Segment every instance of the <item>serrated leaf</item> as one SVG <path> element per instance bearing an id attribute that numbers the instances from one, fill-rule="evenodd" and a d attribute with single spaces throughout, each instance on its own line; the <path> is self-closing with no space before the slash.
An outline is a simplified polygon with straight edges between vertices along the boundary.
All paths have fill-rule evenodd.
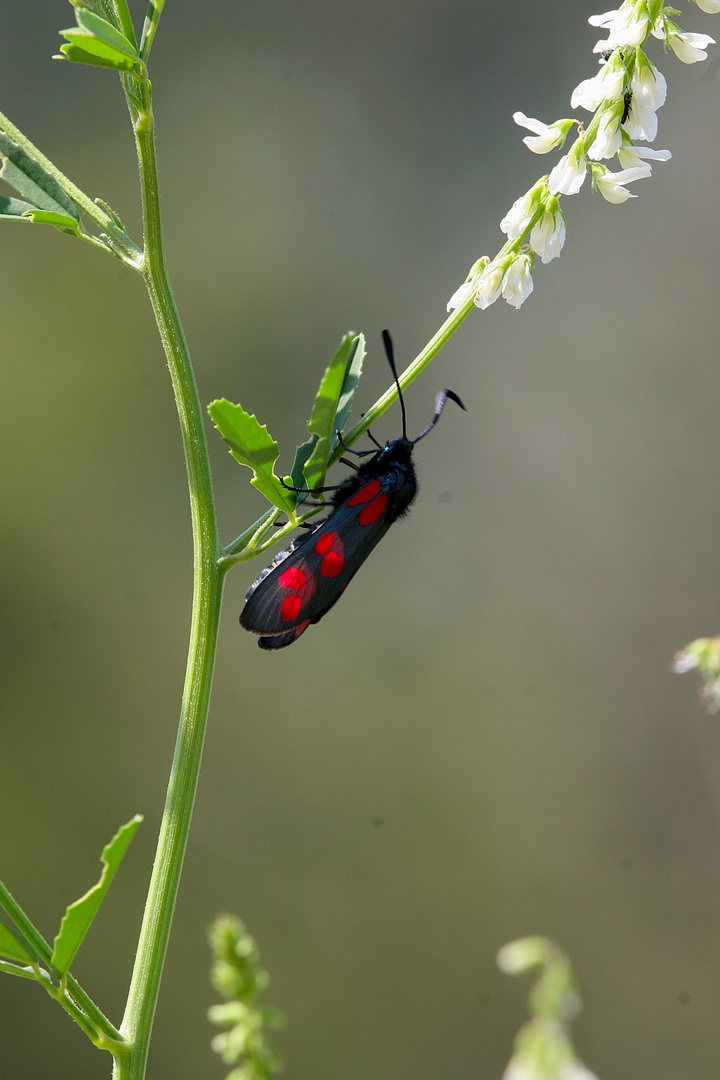
<path id="1" fill-rule="evenodd" d="M 293 493 L 284 488 L 275 474 L 273 466 L 279 455 L 278 445 L 269 434 L 266 426 L 260 424 L 254 415 L 249 414 L 240 406 L 220 398 L 208 405 L 208 412 L 213 422 L 230 449 L 231 454 L 239 463 L 252 469 L 254 474 L 251 482 L 271 503 L 290 515 L 294 512 L 295 500 Z"/>
<path id="2" fill-rule="evenodd" d="M 346 334 L 322 378 L 308 426 L 309 433 L 317 437 L 317 441 L 304 467 L 304 475 L 307 488 L 322 486 L 327 470 L 329 456 L 335 440 L 335 430 L 342 427 L 349 413 L 353 397 L 356 390 L 364 356 L 364 337 Z"/>
<path id="3" fill-rule="evenodd" d="M 79 221 L 79 213 L 75 204 L 59 185 L 55 178 L 37 161 L 33 158 L 4 132 L 0 131 L 0 157 L 2 161 L 0 177 L 12 187 L 34 207 L 56 213 L 68 215 Z"/>
<path id="4" fill-rule="evenodd" d="M 32 950 L 28 951 L 23 944 L 23 939 L 19 932 L 0 921 L 0 956 L 12 960 L 19 961 L 24 964 L 35 962 L 37 957 Z"/>
<path id="5" fill-rule="evenodd" d="M 61 923 L 60 930 L 54 942 L 54 950 L 51 962 L 54 970 L 61 975 L 66 973 L 93 921 L 132 839 L 142 819 L 142 815 L 137 815 L 129 822 L 122 827 L 103 850 L 101 857 L 104 867 L 99 881 L 83 896 L 68 907 Z"/>

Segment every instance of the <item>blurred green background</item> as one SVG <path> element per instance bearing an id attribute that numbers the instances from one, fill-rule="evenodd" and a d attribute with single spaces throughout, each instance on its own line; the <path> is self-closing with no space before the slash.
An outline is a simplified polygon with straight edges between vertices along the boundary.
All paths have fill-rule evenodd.
<path id="1" fill-rule="evenodd" d="M 582 1058 L 604 1080 L 715 1080 L 720 1062 L 720 721 L 702 713 L 695 677 L 670 674 L 672 654 L 694 636 L 719 632 L 718 132 L 720 79 L 716 60 L 686 68 L 654 42 L 652 56 L 670 83 L 657 142 L 675 157 L 633 188 L 640 198 L 614 208 L 588 190 L 564 202 L 569 236 L 561 260 L 535 270 L 535 293 L 518 314 L 502 303 L 472 316 L 407 398 L 412 434 L 429 422 L 436 389 L 448 384 L 466 400 L 467 416 L 452 408 L 416 456 L 422 492 L 410 518 L 391 532 L 333 613 L 284 654 L 264 655 L 236 620 L 259 563 L 237 569 L 229 578 L 204 768 L 156 1025 L 149 1077 L 224 1077 L 209 1048 L 206 926 L 219 909 L 240 913 L 257 939 L 273 980 L 267 998 L 289 1018 L 277 1042 L 288 1076 L 324 1080 L 499 1080 L 524 1013 L 527 983 L 500 975 L 493 959 L 502 943 L 528 933 L 550 934 L 572 953 L 586 1007 L 574 1031 Z M 371 347 L 356 409 L 368 406 L 388 383 L 379 331 L 390 326 L 401 362 L 412 358 L 444 318 L 444 304 L 476 258 L 501 246 L 498 222 L 513 201 L 556 159 L 531 156 L 510 116 L 517 108 L 548 121 L 568 114 L 571 89 L 596 69 L 587 17 L 602 6 L 582 0 L 395 0 L 168 3 L 151 60 L 170 271 L 197 369 L 201 397 L 239 400 L 271 427 L 288 469 L 323 368 L 346 329 L 363 330 Z M 1 875 L 47 935 L 54 934 L 65 906 L 97 879 L 101 846 L 138 810 L 147 817 L 75 966 L 76 975 L 116 1021 L 121 1015 L 173 747 L 189 621 L 192 556 L 183 462 L 168 378 L 142 282 L 116 262 L 48 228 L 3 224 L 1 413 Z M 114 75 L 50 60 L 73 13 L 64 0 L 1 1 L 0 106 L 81 188 L 108 201 L 139 238 L 137 179 L 126 109 Z M 109 1074 L 109 1065 L 36 985 L 0 979 L 0 1076 L 83 1080 Z M 233 539 L 264 507 L 213 432 L 209 435 L 224 540 Z M 683 28 L 717 34 L 720 24 L 687 4 Z M 375 431 L 381 439 L 399 433 L 397 409 Z"/>

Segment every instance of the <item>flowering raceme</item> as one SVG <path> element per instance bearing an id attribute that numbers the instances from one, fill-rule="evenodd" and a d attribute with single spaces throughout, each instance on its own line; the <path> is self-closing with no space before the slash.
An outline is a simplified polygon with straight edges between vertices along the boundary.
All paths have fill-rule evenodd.
<path id="1" fill-rule="evenodd" d="M 666 100 L 667 86 L 664 76 L 647 57 L 643 48 L 650 35 L 662 40 L 686 65 L 706 59 L 708 47 L 716 42 L 708 35 L 683 31 L 669 16 L 678 13 L 652 0 L 626 0 L 620 7 L 589 18 L 590 25 L 606 30 L 608 36 L 595 44 L 593 51 L 600 54 L 600 71 L 579 83 L 572 92 L 571 107 L 584 109 L 594 115 L 586 126 L 569 117 L 547 124 L 520 111 L 513 113 L 514 122 L 532 132 L 522 140 L 533 153 L 545 154 L 563 145 L 574 124 L 579 130 L 574 142 L 549 173 L 512 205 L 500 225 L 508 240 L 496 259 L 477 264 L 471 277 L 453 294 L 447 310 L 461 308 L 472 296 L 477 307 L 486 308 L 501 295 L 518 309 L 533 289 L 532 272 L 535 254 L 546 264 L 559 256 L 566 238 L 566 222 L 557 198 L 578 194 L 591 167 L 593 189 L 599 191 L 607 202 L 618 205 L 636 197 L 626 186 L 652 175 L 652 163 L 670 160 L 670 150 L 657 150 L 637 144 L 654 142 L 658 132 L 657 113 Z M 708 13 L 720 13 L 720 0 L 695 0 L 697 7 Z M 621 169 L 615 172 L 601 163 L 617 157 Z"/>

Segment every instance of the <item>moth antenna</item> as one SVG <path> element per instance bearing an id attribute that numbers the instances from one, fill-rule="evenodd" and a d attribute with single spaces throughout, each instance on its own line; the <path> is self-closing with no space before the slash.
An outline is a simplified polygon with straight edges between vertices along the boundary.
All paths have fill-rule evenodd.
<path id="1" fill-rule="evenodd" d="M 387 358 L 396 384 L 401 408 L 403 432 L 403 438 L 407 440 L 406 419 L 406 414 L 404 400 L 398 376 L 394 358 L 394 351 L 392 339 L 388 329 L 382 331 L 383 340 Z"/>
<path id="2" fill-rule="evenodd" d="M 456 403 L 462 410 L 467 411 L 465 405 L 457 394 L 449 389 L 443 389 L 437 393 L 435 412 L 433 418 L 427 427 L 417 438 L 413 440 L 413 446 L 428 434 L 436 425 L 441 415 L 448 398 Z"/>

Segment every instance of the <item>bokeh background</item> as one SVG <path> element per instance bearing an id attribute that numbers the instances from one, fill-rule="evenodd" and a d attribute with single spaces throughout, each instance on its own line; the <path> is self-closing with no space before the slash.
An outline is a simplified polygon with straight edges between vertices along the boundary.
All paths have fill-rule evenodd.
<path id="1" fill-rule="evenodd" d="M 416 456 L 422 491 L 410 518 L 391 532 L 333 613 L 284 654 L 264 655 L 236 623 L 244 592 L 261 565 L 238 568 L 229 578 L 206 755 L 149 1066 L 149 1077 L 224 1077 L 210 1049 L 207 924 L 229 908 L 245 918 L 273 978 L 267 997 L 289 1020 L 276 1040 L 289 1076 L 324 1080 L 499 1079 L 525 1012 L 527 982 L 500 975 L 493 960 L 500 945 L 524 933 L 548 933 L 572 953 L 586 1008 L 574 1031 L 581 1056 L 602 1080 L 715 1080 L 720 1062 L 720 721 L 702 712 L 695 677 L 670 674 L 673 652 L 695 636 L 719 632 L 718 142 L 720 73 L 714 60 L 686 68 L 656 42 L 652 55 L 670 82 L 657 142 L 675 155 L 618 208 L 588 190 L 565 202 L 569 236 L 561 259 L 535 272 L 535 293 L 518 314 L 502 303 L 471 317 L 407 398 L 411 433 L 428 423 L 437 387 L 451 385 L 469 405 L 467 415 L 451 408 Z M 553 160 L 530 155 L 510 117 L 517 108 L 548 121 L 568 114 L 571 89 L 596 69 L 587 17 L 602 5 L 581 0 L 355 0 L 168 2 L 151 60 L 170 270 L 197 368 L 201 399 L 237 399 L 269 425 L 289 466 L 323 368 L 346 329 L 363 330 L 371 347 L 357 408 L 370 404 L 388 383 L 379 331 L 391 327 L 401 361 L 411 359 L 443 320 L 446 301 L 477 257 L 500 247 L 499 219 Z M 76 974 L 113 1018 L 120 1019 L 171 759 L 189 623 L 191 550 L 183 461 L 167 373 L 142 283 L 116 262 L 48 228 L 2 225 L 0 410 L 1 876 L 49 937 L 67 905 L 97 879 L 101 846 L 138 810 L 146 819 L 76 964 Z M 0 107 L 83 189 L 108 201 L 139 237 L 137 179 L 125 106 L 114 75 L 50 60 L 73 13 L 63 0 L 0 1 Z M 109 1065 L 36 985 L 0 979 L 0 1075 L 6 1080 L 108 1076 Z M 263 511 L 263 502 L 213 432 L 209 433 L 223 538 L 229 541 Z M 720 23 L 686 4 L 684 28 L 718 34 Z M 397 409 L 375 432 L 382 439 L 399 433 Z"/>

